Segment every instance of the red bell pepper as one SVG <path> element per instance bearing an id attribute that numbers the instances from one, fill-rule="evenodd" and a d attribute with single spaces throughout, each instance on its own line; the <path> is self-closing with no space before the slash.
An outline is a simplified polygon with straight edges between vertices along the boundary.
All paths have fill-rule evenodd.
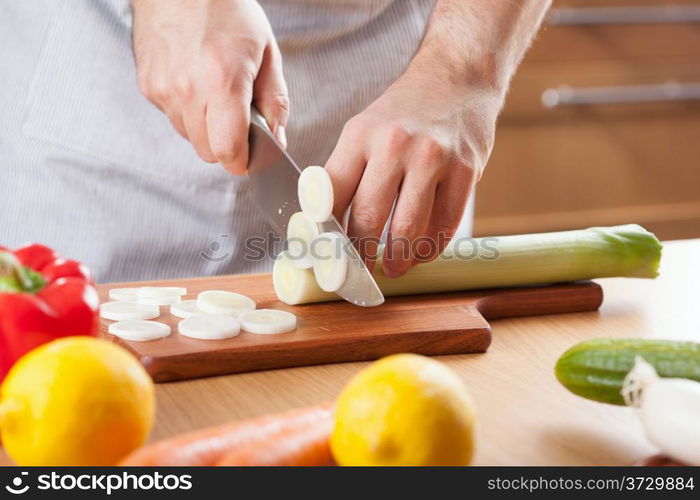
<path id="1" fill-rule="evenodd" d="M 60 337 L 75 335 L 97 335 L 99 324 L 99 300 L 89 269 L 79 262 L 62 258 L 49 248 L 43 245 L 31 244 L 13 251 L 0 246 L 0 381 L 2 381 L 13 364 L 24 354 L 40 345 Z"/>

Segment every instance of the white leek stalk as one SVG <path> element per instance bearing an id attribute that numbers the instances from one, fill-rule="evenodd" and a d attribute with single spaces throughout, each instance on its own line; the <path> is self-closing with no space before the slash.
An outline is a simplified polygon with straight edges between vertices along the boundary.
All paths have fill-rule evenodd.
<path id="1" fill-rule="evenodd" d="M 318 285 L 315 279 L 314 272 L 310 269 L 301 269 L 296 267 L 294 258 L 289 255 L 287 250 L 279 254 L 275 262 L 272 275 L 274 288 L 278 298 L 282 301 L 291 305 L 339 300 L 338 295 L 332 292 L 325 292 Z"/>
<path id="2" fill-rule="evenodd" d="M 451 243 L 436 260 L 413 267 L 403 277 L 391 279 L 383 275 L 381 261 L 375 265 L 374 277 L 383 293 L 388 296 L 446 292 L 474 289 L 555 283 L 606 277 L 627 277 L 652 278 L 657 277 L 662 245 L 654 235 L 637 224 L 610 227 L 597 227 L 581 230 L 486 238 L 458 239 Z M 288 262 L 288 257 L 283 253 L 278 258 L 273 271 L 274 286 L 280 300 L 292 305 L 297 304 L 338 300 L 337 295 L 323 291 L 318 287 L 310 270 L 298 269 Z"/>

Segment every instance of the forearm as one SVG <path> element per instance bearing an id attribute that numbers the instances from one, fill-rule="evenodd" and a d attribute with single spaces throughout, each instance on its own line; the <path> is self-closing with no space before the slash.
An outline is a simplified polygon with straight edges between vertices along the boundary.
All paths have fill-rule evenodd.
<path id="1" fill-rule="evenodd" d="M 454 82 L 467 83 L 480 87 L 489 87 L 504 95 L 510 80 L 535 35 L 552 0 L 438 0 L 430 20 L 425 37 L 408 70 L 430 70 L 440 73 Z"/>

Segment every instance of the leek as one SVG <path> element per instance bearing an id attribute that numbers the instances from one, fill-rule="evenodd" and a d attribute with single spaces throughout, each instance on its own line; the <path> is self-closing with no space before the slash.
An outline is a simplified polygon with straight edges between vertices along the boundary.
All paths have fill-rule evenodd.
<path id="1" fill-rule="evenodd" d="M 635 224 L 610 227 L 596 227 L 580 230 L 484 238 L 457 239 L 450 243 L 443 253 L 434 261 L 414 266 L 403 277 L 391 279 L 383 275 L 381 262 L 378 261 L 373 274 L 382 292 L 387 296 L 447 292 L 475 289 L 556 283 L 607 277 L 653 278 L 657 276 L 662 246 L 654 234 Z M 273 282 L 278 298 L 289 305 L 339 300 L 336 294 L 322 291 L 317 285 L 311 270 L 296 268 L 284 251 L 276 260 L 273 272 Z"/>

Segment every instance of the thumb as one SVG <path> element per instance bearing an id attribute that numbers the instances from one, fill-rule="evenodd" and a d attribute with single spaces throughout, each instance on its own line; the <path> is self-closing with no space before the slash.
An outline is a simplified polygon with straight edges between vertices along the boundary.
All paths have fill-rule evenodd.
<path id="1" fill-rule="evenodd" d="M 288 92 L 282 69 L 282 58 L 278 46 L 273 42 L 264 52 L 261 66 L 254 84 L 253 100 L 257 107 L 265 118 L 274 135 L 285 149 L 287 145 L 285 130 L 289 115 L 289 101 Z"/>

